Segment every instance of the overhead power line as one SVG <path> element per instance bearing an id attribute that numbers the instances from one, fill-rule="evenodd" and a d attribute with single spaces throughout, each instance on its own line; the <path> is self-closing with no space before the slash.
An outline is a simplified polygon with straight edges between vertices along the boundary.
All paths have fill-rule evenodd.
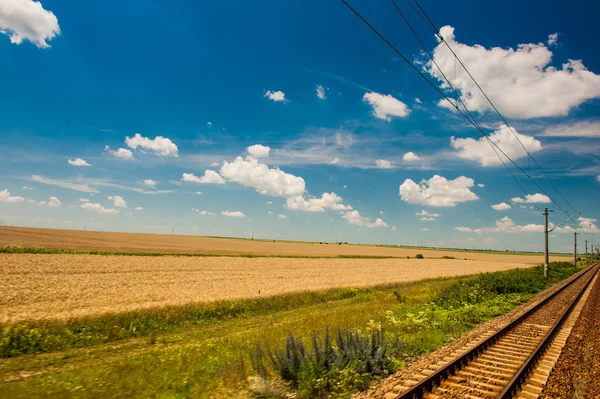
<path id="1" fill-rule="evenodd" d="M 406 0 L 411 7 L 429 27 L 439 39 L 451 52 L 455 58 L 471 79 L 499 117 L 516 139 L 528 156 L 531 159 L 547 181 L 571 209 L 575 212 L 578 212 L 569 202 L 549 178 L 532 155 L 521 141 L 516 133 L 480 85 L 452 48 L 446 41 L 440 33 L 439 30 L 419 3 L 418 0 L 413 0 L 418 8 L 418 11 L 412 4 L 411 0 Z M 392 2 L 407 24 L 408 22 L 399 9 L 394 0 Z M 553 202 L 569 217 L 568 213 L 564 211 L 553 199 Z M 417 35 L 412 28 L 410 29 Z M 447 82 L 449 80 L 444 77 Z M 421 41 L 419 42 L 423 45 Z"/>
<path id="2" fill-rule="evenodd" d="M 406 0 L 415 13 L 419 16 L 445 46 L 450 50 L 454 57 L 472 80 L 496 113 L 509 130 L 526 153 L 528 158 L 532 160 L 538 169 L 554 190 L 575 213 L 581 213 L 574 208 L 541 168 L 539 164 L 521 141 L 516 133 L 483 89 L 464 64 L 460 58 L 441 34 L 438 28 L 418 2 L 418 0 L 413 0 L 417 7 L 416 9 L 411 0 Z M 395 2 L 395 0 L 391 0 L 399 14 L 400 14 L 430 58 L 436 66 L 444 78 L 445 82 L 450 86 L 458 99 L 460 99 L 456 89 L 450 82 L 441 69 L 408 21 Z M 536 185 L 567 217 L 565 222 L 571 219 L 568 212 L 566 211 L 531 178 L 532 177 L 520 168 L 519 169 Z M 589 234 L 584 231 L 584 232 L 589 239 Z M 465 104 L 461 101 L 464 107 L 468 109 Z M 578 229 L 582 227 L 574 224 Z"/>
<path id="3" fill-rule="evenodd" d="M 431 81 L 405 56 L 356 10 L 345 0 L 341 0 L 347 8 L 351 11 L 366 25 L 385 43 L 416 72 L 441 96 L 477 130 L 487 141 L 492 147 L 494 151 L 511 176 L 524 193 L 528 195 L 527 191 L 523 187 L 499 154 L 496 149 L 503 155 L 528 178 L 549 198 L 556 203 L 545 191 L 540 185 L 536 182 L 509 156 L 483 131 L 466 106 L 459 97 L 460 102 L 468 113 L 473 119 L 467 116 L 460 108 L 457 104 L 453 103 L 451 99 Z M 536 202 L 532 204 L 541 212 Z M 556 204 L 559 208 L 561 207 Z"/>

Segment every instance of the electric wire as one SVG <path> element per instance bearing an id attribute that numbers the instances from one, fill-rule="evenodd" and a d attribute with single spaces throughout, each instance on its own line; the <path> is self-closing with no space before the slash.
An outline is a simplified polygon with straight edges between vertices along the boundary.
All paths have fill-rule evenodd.
<path id="1" fill-rule="evenodd" d="M 452 52 L 455 58 L 461 65 L 469 75 L 500 117 L 527 154 L 529 160 L 530 157 L 555 190 L 575 212 L 577 212 L 572 206 L 564 197 L 543 171 L 531 154 L 525 147 L 511 127 L 493 104 L 489 98 L 453 50 L 440 34 L 439 31 L 425 12 L 419 5 L 417 0 L 414 0 L 417 5 L 423 14 L 413 6 L 410 0 L 406 1 L 411 7 L 434 32 L 438 37 Z M 468 114 L 470 118 L 465 118 L 473 123 L 478 124 L 475 118 L 461 98 L 457 90 L 445 74 L 423 42 L 420 37 L 404 14 L 400 9 L 394 0 L 391 1 L 396 10 L 409 28 L 431 61 L 441 74 L 445 83 L 452 91 L 457 99 L 457 104 L 461 104 Z M 567 216 L 569 215 L 546 191 L 533 180 L 530 175 L 517 165 L 511 158 L 507 156 L 515 166 L 517 166 L 525 176 L 535 183 L 538 188 Z M 475 128 L 481 132 L 481 128 L 477 126 Z M 541 210 L 536 204 L 536 209 Z"/>
<path id="2" fill-rule="evenodd" d="M 526 153 L 529 159 L 530 158 L 544 177 L 552 187 L 572 210 L 577 213 L 577 211 L 569 202 L 549 178 L 532 155 L 523 144 L 515 132 L 477 81 L 472 75 L 468 69 L 449 44 L 445 40 L 439 32 L 439 30 L 421 6 L 417 0 L 413 0 L 418 7 L 419 11 L 415 9 L 410 0 L 406 0 L 411 7 L 432 30 L 436 35 L 441 40 L 452 53 L 455 58 L 459 63 L 475 84 L 479 90 L 484 96 L 493 109 L 513 135 Z M 569 217 L 568 213 L 564 211 L 553 199 L 553 202 Z M 399 9 L 393 0 L 392 1 L 399 13 Z"/>
<path id="3" fill-rule="evenodd" d="M 472 120 L 455 104 L 432 82 L 418 69 L 390 42 L 372 25 L 357 11 L 345 0 L 341 0 L 348 9 L 350 10 L 366 25 L 418 74 L 437 92 L 447 101 L 468 121 L 484 136 L 493 149 L 496 154 L 522 191 L 527 195 L 527 192 L 520 183 L 497 152 L 496 149 L 500 151 L 505 157 L 527 177 L 549 198 L 552 200 L 541 186 L 530 177 L 526 172 L 494 142 L 489 137 L 476 122 Z M 541 210 L 536 202 L 532 204 L 541 212 Z M 556 204 L 561 210 L 560 205 Z"/>
<path id="4" fill-rule="evenodd" d="M 492 148 L 500 160 L 525 195 L 528 195 L 528 193 L 514 175 L 508 166 L 496 150 L 498 150 L 516 166 L 518 166 L 503 150 L 494 143 L 475 121 L 472 120 L 455 104 L 432 82 L 417 68 L 391 43 L 358 12 L 348 4 L 346 0 L 341 0 L 345 5 L 383 41 L 417 73 L 437 92 L 447 101 L 466 119 L 482 134 L 493 147 Z M 533 202 L 533 204 L 541 213 L 541 210 L 537 204 Z"/>

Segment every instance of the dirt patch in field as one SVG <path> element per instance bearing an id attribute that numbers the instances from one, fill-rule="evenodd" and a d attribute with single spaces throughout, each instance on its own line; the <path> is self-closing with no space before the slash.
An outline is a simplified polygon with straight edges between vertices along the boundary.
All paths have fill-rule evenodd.
<path id="1" fill-rule="evenodd" d="M 416 248 L 379 247 L 371 245 L 345 245 L 272 241 L 268 241 L 192 236 L 131 233 L 100 232 L 88 231 L 8 227 L 1 227 L 0 232 L 0 245 L 10 244 L 31 247 L 128 252 L 148 252 L 210 254 L 220 255 L 225 254 L 243 254 L 285 256 L 314 256 L 331 257 L 343 255 L 352 256 L 384 256 L 404 258 L 421 253 L 427 258 L 439 258 L 446 256 L 462 259 L 504 263 L 508 262 L 538 264 L 543 262 L 543 255 L 519 255 L 496 253 L 486 253 Z M 570 260 L 570 257 L 553 256 L 551 260 Z"/>
<path id="2" fill-rule="evenodd" d="M 339 259 L 200 257 L 160 257 L 63 255 L 0 254 L 0 323 L 9 323 L 30 319 L 62 319 L 169 305 L 179 305 L 198 302 L 265 296 L 291 292 L 353 286 L 366 286 L 444 276 L 456 276 L 488 271 L 497 271 L 531 266 L 514 262 L 490 262 L 457 260 L 379 259 Z"/>

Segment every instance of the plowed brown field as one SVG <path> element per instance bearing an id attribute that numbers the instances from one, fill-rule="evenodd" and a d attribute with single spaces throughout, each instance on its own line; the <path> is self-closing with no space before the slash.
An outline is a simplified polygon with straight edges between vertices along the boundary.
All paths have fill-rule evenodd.
<path id="1" fill-rule="evenodd" d="M 165 256 L 161 257 L 66 255 L 0 254 L 0 323 L 8 323 L 30 319 L 62 319 L 170 305 L 176 305 L 215 300 L 254 297 L 299 291 L 349 286 L 365 286 L 423 279 L 433 277 L 471 274 L 480 272 L 505 270 L 525 265 L 510 261 L 513 257 L 507 257 L 505 262 L 466 261 L 462 260 L 372 259 L 245 258 L 237 257 L 181 257 Z"/>
<path id="2" fill-rule="evenodd" d="M 419 252 L 427 258 L 439 258 L 443 256 L 452 256 L 456 258 L 492 262 L 509 262 L 535 264 L 543 262 L 543 255 L 517 255 L 497 253 L 483 253 L 447 250 L 437 250 L 417 248 L 403 248 L 381 247 L 366 245 L 346 245 L 281 242 L 209 237 L 131 233 L 99 232 L 88 231 L 8 227 L 0 227 L 0 245 L 12 244 L 23 246 L 84 250 L 97 250 L 127 252 L 156 252 L 231 255 L 244 254 L 286 256 L 336 256 L 340 255 L 361 256 L 385 256 L 405 258 L 408 256 L 413 257 Z M 553 257 L 553 260 L 570 260 L 570 257 Z"/>

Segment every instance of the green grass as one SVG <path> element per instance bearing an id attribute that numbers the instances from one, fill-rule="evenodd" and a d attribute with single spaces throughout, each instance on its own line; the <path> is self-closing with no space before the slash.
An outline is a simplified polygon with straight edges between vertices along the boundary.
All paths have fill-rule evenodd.
<path id="1" fill-rule="evenodd" d="M 40 321 L 24 322 L 13 325 L 0 326 L 0 358 L 12 357 L 24 354 L 42 353 L 108 343 L 131 338 L 142 337 L 212 324 L 225 320 L 244 318 L 303 308 L 308 306 L 339 301 L 349 298 L 369 298 L 375 291 L 386 290 L 385 286 L 364 288 L 339 288 L 320 291 L 285 294 L 258 299 L 230 300 L 184 306 L 174 306 L 120 313 L 99 317 L 83 318 L 66 321 Z"/>
<path id="2" fill-rule="evenodd" d="M 250 359 L 258 342 L 274 349 L 282 347 L 289 333 L 308 342 L 314 330 L 321 340 L 326 325 L 333 331 L 348 328 L 365 333 L 381 329 L 391 336 L 397 335 L 404 344 L 401 351 L 393 354 L 393 366 L 399 367 L 420 355 L 434 350 L 489 318 L 502 314 L 525 302 L 537 291 L 575 271 L 570 265 L 553 265 L 551 269 L 551 281 L 541 284 L 541 268 L 486 274 L 475 277 L 445 278 L 361 289 L 350 288 L 280 296 L 258 300 L 232 301 L 192 307 L 168 308 L 61 323 L 29 323 L 16 336 L 36 336 L 30 331 L 42 327 L 49 346 L 35 349 L 38 353 L 28 354 L 17 345 L 16 350 L 0 361 L 0 397 L 29 398 L 33 396 L 53 398 L 142 397 L 164 398 L 211 397 L 248 397 L 248 377 L 255 375 Z M 372 380 L 372 376 L 358 375 L 350 367 L 335 375 L 338 383 L 334 397 L 346 397 L 351 388 Z M 276 375 L 269 370 L 270 381 L 278 382 Z M 113 330 L 126 331 L 124 336 L 109 333 Z M 126 327 L 134 319 L 135 330 Z M 467 295 L 475 289 L 476 295 Z"/>

